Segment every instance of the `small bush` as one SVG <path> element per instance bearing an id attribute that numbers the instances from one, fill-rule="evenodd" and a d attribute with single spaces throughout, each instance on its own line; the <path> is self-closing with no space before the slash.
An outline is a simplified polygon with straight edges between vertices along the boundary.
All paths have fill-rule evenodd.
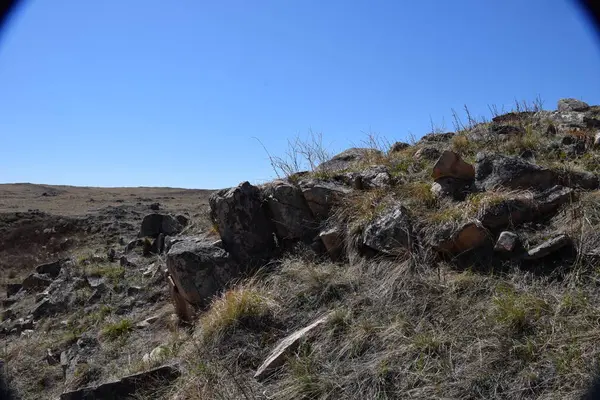
<path id="1" fill-rule="evenodd" d="M 133 329 L 133 322 L 129 319 L 125 318 L 117 322 L 109 324 L 102 329 L 102 335 L 109 340 L 115 340 L 129 334 Z"/>

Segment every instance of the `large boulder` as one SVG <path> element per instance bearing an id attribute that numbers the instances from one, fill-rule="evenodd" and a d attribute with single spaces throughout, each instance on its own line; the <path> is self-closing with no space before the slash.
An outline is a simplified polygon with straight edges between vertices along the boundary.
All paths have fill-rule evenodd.
<path id="1" fill-rule="evenodd" d="M 175 235 L 179 233 L 183 230 L 183 226 L 178 221 L 175 217 L 167 214 L 152 213 L 144 216 L 138 237 L 152 237 L 156 238 L 159 234 L 170 235 Z"/>
<path id="2" fill-rule="evenodd" d="M 317 166 L 316 171 L 321 172 L 329 172 L 346 170 L 356 166 L 357 164 L 370 158 L 382 155 L 381 151 L 370 148 L 350 148 L 336 155 L 329 160 L 324 162 Z"/>
<path id="3" fill-rule="evenodd" d="M 266 204 L 263 200 L 261 190 L 247 182 L 243 182 L 239 186 L 221 190 L 212 194 L 209 199 L 211 217 L 217 228 L 223 242 L 224 247 L 235 258 L 240 262 L 247 263 L 261 262 L 271 257 L 276 249 L 275 234 L 276 228 L 268 216 Z"/>
<path id="4" fill-rule="evenodd" d="M 558 111 L 564 112 L 567 111 L 586 111 L 591 107 L 587 103 L 573 98 L 565 98 L 559 100 L 557 106 Z"/>
<path id="5" fill-rule="evenodd" d="M 281 181 L 275 181 L 264 186 L 263 193 L 268 205 L 269 214 L 274 224 L 276 233 L 279 239 L 285 241 L 305 239 L 316 234 L 316 223 L 306 200 L 301 189 L 297 186 L 287 182 Z"/>
<path id="6" fill-rule="evenodd" d="M 397 204 L 385 211 L 366 226 L 363 232 L 362 239 L 362 244 L 384 255 L 396 256 L 402 254 L 412 246 L 412 228 L 411 219 L 407 209 L 403 205 Z"/>
<path id="7" fill-rule="evenodd" d="M 217 294 L 232 279 L 238 275 L 239 269 L 236 263 L 224 249 L 212 245 L 204 239 L 187 239 L 174 244 L 167 254 L 166 261 L 168 271 L 179 293 L 188 303 L 199 306 L 205 305 L 213 295 Z"/>
<path id="8" fill-rule="evenodd" d="M 442 178 L 449 177 L 459 179 L 466 181 L 472 181 L 475 177 L 475 170 L 473 166 L 463 161 L 459 154 L 448 150 L 445 150 L 435 164 L 432 171 L 432 178 L 435 180 Z"/>
<path id="9" fill-rule="evenodd" d="M 433 248 L 440 253 L 447 253 L 456 255 L 480 247 L 490 240 L 489 232 L 479 223 L 475 221 L 473 222 L 468 222 L 458 227 L 451 224 L 444 225 L 434 234 L 431 243 Z"/>
<path id="10" fill-rule="evenodd" d="M 321 221 L 329 217 L 330 212 L 334 205 L 336 204 L 352 191 L 352 189 L 333 182 L 327 182 L 315 180 L 309 180 L 305 181 L 301 181 L 299 185 L 310 209 L 315 218 L 319 221 Z"/>
<path id="11" fill-rule="evenodd" d="M 557 181 L 557 177 L 556 173 L 548 169 L 530 163 L 518 157 L 509 157 L 497 154 L 490 154 L 480 153 L 477 155 L 476 172 L 475 177 L 476 183 L 481 189 L 488 190 L 493 190 L 500 187 L 512 189 L 530 189 L 545 190 L 555 185 Z"/>

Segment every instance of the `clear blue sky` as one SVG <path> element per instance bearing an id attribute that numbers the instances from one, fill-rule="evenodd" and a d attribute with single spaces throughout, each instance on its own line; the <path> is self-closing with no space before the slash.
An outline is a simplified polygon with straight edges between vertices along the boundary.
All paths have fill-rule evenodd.
<path id="1" fill-rule="evenodd" d="M 451 111 L 467 104 L 477 115 L 486 115 L 489 104 L 510 106 L 514 99 L 531 100 L 539 95 L 552 110 L 560 97 L 576 97 L 593 104 L 600 104 L 600 43 L 593 27 L 573 2 L 565 0 L 442 1 L 358 0 L 226 0 L 222 1 L 106 0 L 26 0 L 0 36 L 0 182 L 24 182 L 97 186 L 160 186 L 210 188 L 231 186 L 245 180 L 260 182 L 274 177 L 263 148 L 253 137 L 259 137 L 274 155 L 284 152 L 287 139 L 310 131 L 322 132 L 326 141 L 339 151 L 364 139 L 364 131 L 377 132 L 391 140 L 404 140 L 411 133 L 418 138 L 430 130 L 430 119 L 452 131 Z"/>

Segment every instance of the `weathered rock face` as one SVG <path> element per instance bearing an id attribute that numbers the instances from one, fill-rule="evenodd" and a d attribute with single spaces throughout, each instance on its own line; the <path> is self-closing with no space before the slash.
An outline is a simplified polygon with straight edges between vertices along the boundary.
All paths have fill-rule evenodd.
<path id="1" fill-rule="evenodd" d="M 451 226 L 442 227 L 436 234 L 433 239 L 432 246 L 436 251 L 443 253 L 460 254 L 479 247 L 486 243 L 490 238 L 488 231 L 480 224 L 476 222 L 470 222 L 461 226 L 457 229 Z"/>
<path id="2" fill-rule="evenodd" d="M 212 219 L 217 227 L 225 248 L 236 259 L 240 262 L 247 262 L 251 263 L 263 261 L 273 255 L 276 249 L 276 244 L 274 234 L 276 228 L 268 216 L 266 207 L 263 203 L 261 190 L 247 181 L 236 187 L 222 190 L 212 194 L 209 199 Z"/>
<path id="3" fill-rule="evenodd" d="M 214 246 L 202 239 L 189 239 L 174 244 L 167 255 L 166 263 L 168 271 L 181 295 L 188 303 L 200 306 L 205 305 L 210 298 L 221 290 L 230 280 L 238 275 L 239 269 L 236 263 L 224 249 Z"/>
<path id="4" fill-rule="evenodd" d="M 485 227 L 489 229 L 495 229 L 507 227 L 509 225 L 518 225 L 524 222 L 533 220 L 536 216 L 536 203 L 528 199 L 524 199 L 516 198 L 514 199 L 507 199 L 479 210 L 478 214 L 478 218 Z"/>
<path id="5" fill-rule="evenodd" d="M 557 175 L 551 170 L 537 166 L 519 158 L 513 157 L 508 157 L 497 154 L 486 154 L 480 153 L 477 157 L 476 172 L 475 179 L 478 186 L 485 190 L 492 190 L 499 187 L 503 187 L 511 189 L 530 189 L 545 190 L 555 185 L 557 181 Z"/>
<path id="6" fill-rule="evenodd" d="M 558 101 L 557 107 L 558 111 L 562 112 L 569 111 L 586 111 L 591 107 L 587 103 L 573 98 L 565 98 Z"/>
<path id="7" fill-rule="evenodd" d="M 180 233 L 184 227 L 177 221 L 176 217 L 166 214 L 153 213 L 145 216 L 142 222 L 139 237 L 157 237 L 161 232 L 165 235 L 174 235 Z"/>
<path id="8" fill-rule="evenodd" d="M 537 203 L 537 212 L 542 215 L 549 214 L 557 210 L 561 206 L 575 200 L 575 191 L 570 188 L 557 185 L 545 191 L 536 195 L 534 199 Z"/>
<path id="9" fill-rule="evenodd" d="M 406 208 L 401 205 L 395 205 L 375 219 L 364 228 L 362 239 L 362 244 L 382 254 L 393 256 L 401 255 L 412 246 L 412 228 L 411 219 Z"/>
<path id="10" fill-rule="evenodd" d="M 166 381 L 171 382 L 178 378 L 181 374 L 177 365 L 167 365 L 124 377 L 118 380 L 107 382 L 97 386 L 84 388 L 64 393 L 61 395 L 60 400 L 108 399 L 119 400 L 124 400 L 130 398 L 138 392 L 142 390 L 148 390 Z"/>
<path id="11" fill-rule="evenodd" d="M 459 154 L 447 150 L 443 152 L 435 164 L 431 175 L 434 180 L 449 177 L 471 182 L 475 177 L 475 170 L 473 166 L 463 161 Z"/>
<path id="12" fill-rule="evenodd" d="M 332 182 L 325 182 L 314 180 L 309 180 L 307 181 L 301 181 L 299 185 L 310 209 L 317 221 L 321 221 L 327 218 L 333 206 L 353 190 L 349 188 Z"/>
<path id="13" fill-rule="evenodd" d="M 329 160 L 317 166 L 316 171 L 320 172 L 327 171 L 339 171 L 351 168 L 367 158 L 377 156 L 382 154 L 380 151 L 368 148 L 350 148 L 335 156 Z"/>
<path id="14" fill-rule="evenodd" d="M 414 154 L 414 158 L 417 160 L 427 160 L 431 161 L 435 160 L 440 157 L 441 153 L 442 152 L 438 149 L 434 147 L 424 147 L 420 149 Z"/>
<path id="15" fill-rule="evenodd" d="M 455 135 L 455 133 L 453 132 L 448 132 L 444 133 L 430 133 L 423 136 L 420 140 L 420 142 L 447 142 L 451 140 Z"/>
<path id="16" fill-rule="evenodd" d="M 276 233 L 279 239 L 284 241 L 295 240 L 300 240 L 315 235 L 317 224 L 307 203 L 299 187 L 287 182 L 281 181 L 276 181 L 266 185 L 263 190 L 263 194 L 267 202 L 270 216 L 274 224 Z"/>
<path id="17" fill-rule="evenodd" d="M 390 148 L 389 152 L 392 153 L 399 152 L 405 149 L 410 147 L 410 144 L 403 142 L 395 142 Z"/>

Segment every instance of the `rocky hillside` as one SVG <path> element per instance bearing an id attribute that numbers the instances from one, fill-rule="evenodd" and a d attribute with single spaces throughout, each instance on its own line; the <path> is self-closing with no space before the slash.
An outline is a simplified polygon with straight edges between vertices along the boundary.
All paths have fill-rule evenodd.
<path id="1" fill-rule="evenodd" d="M 7 343 L 2 356 L 9 385 L 21 398 L 53 398 L 280 399 L 338 399 L 450 398 L 471 399 L 579 398 L 592 379 L 600 353 L 599 231 L 600 217 L 600 107 L 564 98 L 555 111 L 524 107 L 479 123 L 457 124 L 456 132 L 434 132 L 413 143 L 396 143 L 388 148 L 352 148 L 320 164 L 317 168 L 258 186 L 246 182 L 211 194 L 206 219 L 191 221 L 186 215 L 155 210 L 141 218 L 136 237 L 98 252 L 78 253 L 75 248 L 61 250 L 60 257 L 38 266 L 19 282 L 8 282 L 0 329 Z M 16 248 L 24 236 L 15 235 L 11 248 Z M 48 235 L 63 231 L 59 223 Z"/>

